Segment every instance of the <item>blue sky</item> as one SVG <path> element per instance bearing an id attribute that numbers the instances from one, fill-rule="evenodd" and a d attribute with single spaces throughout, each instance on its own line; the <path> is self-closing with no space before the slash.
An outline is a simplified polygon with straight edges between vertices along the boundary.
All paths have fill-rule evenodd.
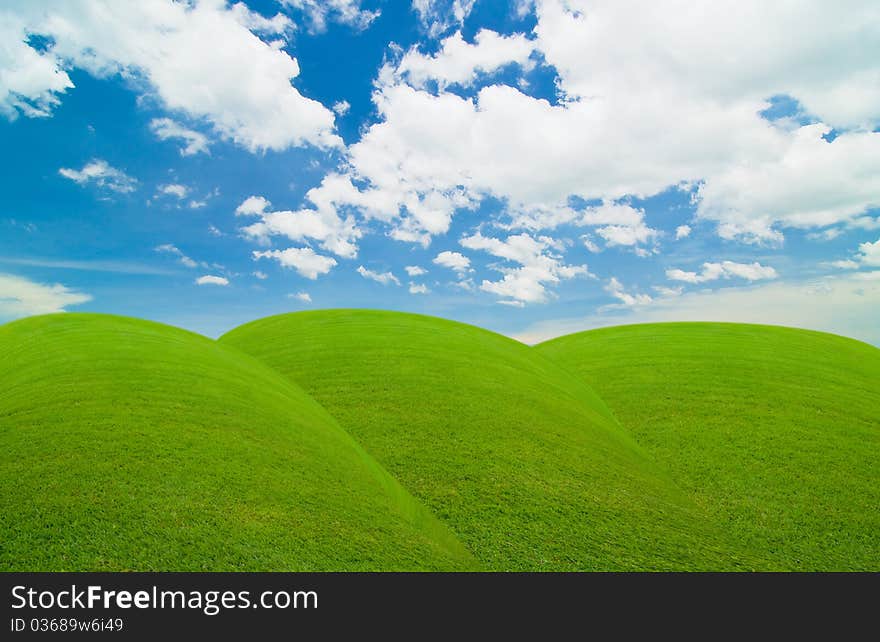
<path id="1" fill-rule="evenodd" d="M 5 161 L 0 180 L 0 320 L 61 310 L 109 312 L 159 320 L 213 336 L 251 319 L 287 311 L 340 307 L 373 307 L 433 314 L 476 324 L 529 341 L 602 325 L 666 320 L 725 320 L 783 324 L 835 332 L 880 344 L 880 13 L 873 2 L 855 3 L 845 11 L 822 2 L 772 7 L 760 2 L 720 3 L 717 15 L 699 15 L 688 3 L 662 2 L 637 9 L 624 2 L 380 1 L 193 2 L 80 0 L 68 3 L 12 2 L 0 9 L 0 132 Z"/>

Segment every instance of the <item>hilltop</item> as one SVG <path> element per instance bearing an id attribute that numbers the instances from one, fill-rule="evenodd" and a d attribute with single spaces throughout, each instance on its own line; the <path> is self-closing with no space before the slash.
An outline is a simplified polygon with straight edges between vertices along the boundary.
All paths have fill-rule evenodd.
<path id="1" fill-rule="evenodd" d="M 835 335 L 780 327 L 718 323 L 669 323 L 614 327 L 565 336 L 537 346 L 536 350 L 567 368 L 596 389 L 622 423 L 689 496 L 750 551 L 767 560 L 763 568 L 775 570 L 857 570 L 880 569 L 880 349 Z"/>
<path id="2" fill-rule="evenodd" d="M 448 530 L 405 491 L 307 394 L 262 364 L 237 351 L 200 336 L 160 324 L 106 315 L 62 314 L 20 320 L 0 327 L 0 570 L 408 570 L 477 568 L 476 562 Z"/>
<path id="3" fill-rule="evenodd" d="M 448 526 L 489 570 L 612 570 L 738 567 L 736 547 L 710 527 L 701 511 L 618 423 L 592 389 L 531 348 L 502 336 L 468 325 L 420 315 L 366 310 L 333 310 L 282 315 L 251 322 L 224 335 L 219 341 L 252 355 L 307 390 L 379 462 Z"/>

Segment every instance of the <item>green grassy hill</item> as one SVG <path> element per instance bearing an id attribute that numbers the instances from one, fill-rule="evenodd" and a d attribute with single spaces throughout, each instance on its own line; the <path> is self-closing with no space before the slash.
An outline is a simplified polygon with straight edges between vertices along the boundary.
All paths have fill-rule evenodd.
<path id="1" fill-rule="evenodd" d="M 357 310 L 338 310 L 283 315 L 255 321 L 231 331 L 219 341 L 253 355 L 296 382 L 322 404 L 357 441 L 437 516 L 443 519 L 486 568 L 503 570 L 680 569 L 739 567 L 739 559 L 725 538 L 707 526 L 708 520 L 617 423 L 592 389 L 529 347 L 496 334 L 470 326 L 434 318 L 399 313 Z"/>
<path id="2" fill-rule="evenodd" d="M 822 333 L 767 326 L 709 323 L 677 323 L 617 327 L 570 335 L 541 344 L 535 350 L 576 373 L 597 390 L 620 421 L 705 511 L 747 548 L 768 561 L 762 568 L 801 570 L 880 569 L 880 350 L 856 341 Z"/>
<path id="3" fill-rule="evenodd" d="M 278 374 L 245 355 L 203 337 L 155 323 L 102 315 L 66 314 L 32 318 L 0 326 L 0 570 L 318 570 L 475 569 L 476 562 L 448 530 L 399 486 L 317 403 Z"/>

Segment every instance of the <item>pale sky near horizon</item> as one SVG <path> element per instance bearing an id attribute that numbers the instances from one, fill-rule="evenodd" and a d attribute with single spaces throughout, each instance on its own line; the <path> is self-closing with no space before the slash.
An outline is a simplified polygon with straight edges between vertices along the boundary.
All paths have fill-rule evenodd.
<path id="1" fill-rule="evenodd" d="M 0 321 L 61 310 L 106 312 L 154 319 L 215 336 L 247 320 L 287 311 L 347 307 L 385 308 L 442 316 L 486 327 L 529 342 L 598 326 L 655 321 L 706 320 L 779 324 L 834 332 L 880 345 L 880 3 L 873 1 L 836 2 L 549 0 L 329 0 L 197 1 L 13 0 L 0 4 L 0 139 L 6 158 L 0 181 Z"/>

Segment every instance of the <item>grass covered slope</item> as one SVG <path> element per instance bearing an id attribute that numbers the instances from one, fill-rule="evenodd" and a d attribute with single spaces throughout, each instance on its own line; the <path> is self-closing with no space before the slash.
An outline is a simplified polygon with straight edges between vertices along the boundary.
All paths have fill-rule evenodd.
<path id="1" fill-rule="evenodd" d="M 627 326 L 590 331 L 556 339 L 538 346 L 535 350 L 575 372 L 599 392 L 618 418 L 706 511 L 756 555 L 767 560 L 765 568 L 784 570 L 880 569 L 880 350 L 863 343 L 828 334 L 777 327 L 711 323 L 676 323 Z"/>
<path id="2" fill-rule="evenodd" d="M 474 568 L 475 561 L 449 531 L 388 476 L 313 399 L 261 363 L 206 338 L 160 324 L 103 315 L 67 314 L 32 318 L 0 326 L 0 571 L 116 570 L 330 570 L 453 569 Z"/>
<path id="3" fill-rule="evenodd" d="M 226 334 L 220 341 L 256 356 L 306 389 L 397 479 L 450 527 L 488 569 L 517 570 L 713 568 L 733 562 L 725 545 L 704 527 L 701 514 L 619 426 L 599 398 L 587 386 L 527 346 L 485 330 L 440 319 L 409 314 L 360 310 L 337 310 L 280 315 L 249 323 Z"/>

